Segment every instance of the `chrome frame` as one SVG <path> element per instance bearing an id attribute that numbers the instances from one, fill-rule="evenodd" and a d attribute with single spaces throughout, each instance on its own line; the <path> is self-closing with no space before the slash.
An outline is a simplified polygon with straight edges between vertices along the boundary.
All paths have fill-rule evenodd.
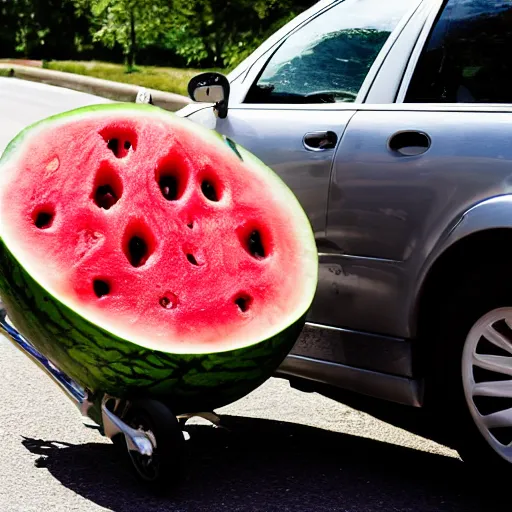
<path id="1" fill-rule="evenodd" d="M 94 406 L 88 399 L 87 392 L 58 368 L 47 358 L 42 354 L 9 322 L 6 311 L 0 300 L 0 334 L 4 334 L 13 344 L 17 348 L 47 374 L 77 406 L 83 416 L 88 416 L 88 411 Z M 112 439 L 119 434 L 124 435 L 129 452 L 137 452 L 143 456 L 151 457 L 157 442 L 147 434 L 130 427 L 115 414 L 107 406 L 112 397 L 105 395 L 102 401 L 101 410 L 102 426 L 106 437 Z"/>
<path id="2" fill-rule="evenodd" d="M 65 393 L 76 405 L 80 408 L 86 398 L 86 394 L 84 390 L 64 373 L 61 371 L 44 356 L 23 336 L 18 332 L 16 328 L 9 323 L 6 311 L 0 301 L 0 333 L 5 335 L 14 345 L 17 348 L 42 369 Z"/>

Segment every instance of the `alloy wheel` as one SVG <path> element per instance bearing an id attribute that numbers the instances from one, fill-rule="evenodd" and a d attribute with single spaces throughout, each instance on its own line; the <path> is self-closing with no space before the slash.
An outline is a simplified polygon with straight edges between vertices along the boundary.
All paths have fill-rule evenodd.
<path id="1" fill-rule="evenodd" d="M 493 309 L 480 318 L 472 327 L 466 338 L 462 356 L 462 380 L 466 402 L 472 417 L 478 429 L 490 446 L 505 460 L 512 463 L 512 307 Z"/>

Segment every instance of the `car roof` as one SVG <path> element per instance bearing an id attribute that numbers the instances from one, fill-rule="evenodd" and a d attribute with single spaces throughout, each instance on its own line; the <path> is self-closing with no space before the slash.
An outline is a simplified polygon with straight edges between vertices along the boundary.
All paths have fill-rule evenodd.
<path id="1" fill-rule="evenodd" d="M 112 103 L 112 100 L 89 94 L 59 87 L 7 77 L 0 77 L 0 154 L 4 150 L 7 144 L 25 127 L 37 121 L 56 114 L 79 107 L 103 103 Z"/>

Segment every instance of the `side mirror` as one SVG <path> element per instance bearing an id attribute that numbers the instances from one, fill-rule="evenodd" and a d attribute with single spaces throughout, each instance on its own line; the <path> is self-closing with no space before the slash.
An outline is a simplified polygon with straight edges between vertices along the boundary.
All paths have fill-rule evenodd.
<path id="1" fill-rule="evenodd" d="M 217 113 L 218 117 L 223 118 L 227 117 L 229 95 L 230 93 L 230 86 L 229 82 L 225 76 L 219 73 L 213 72 L 206 72 L 195 76 L 188 82 L 188 93 L 192 100 L 200 102 L 212 102 L 216 104 L 214 108 Z"/>

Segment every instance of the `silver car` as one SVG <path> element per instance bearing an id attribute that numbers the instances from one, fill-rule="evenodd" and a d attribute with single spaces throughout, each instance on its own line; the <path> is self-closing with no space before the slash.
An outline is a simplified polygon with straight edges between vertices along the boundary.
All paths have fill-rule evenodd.
<path id="1" fill-rule="evenodd" d="M 188 90 L 196 101 L 179 113 L 236 140 L 273 168 L 293 189 L 306 210 L 315 232 L 320 259 L 320 281 L 305 333 L 279 371 L 282 376 L 326 384 L 417 407 L 426 406 L 453 436 L 453 442 L 464 459 L 496 465 L 512 462 L 512 58 L 512 2 L 503 0 L 323 0 L 278 31 L 226 78 L 215 73 L 194 78 Z"/>

